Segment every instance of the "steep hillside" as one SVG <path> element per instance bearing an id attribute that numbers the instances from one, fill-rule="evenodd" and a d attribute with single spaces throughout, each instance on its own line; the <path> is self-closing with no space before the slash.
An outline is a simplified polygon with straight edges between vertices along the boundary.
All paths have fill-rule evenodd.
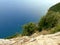
<path id="1" fill-rule="evenodd" d="M 51 7 L 50 7 L 46 15 L 43 16 L 40 21 L 38 25 L 39 25 L 39 29 L 40 31 L 43 30 L 47 30 L 45 29 L 52 30 L 53 28 L 54 31 L 52 32 L 56 32 L 60 31 L 60 3 L 59 3 L 55 5 Z"/>
<path id="2" fill-rule="evenodd" d="M 51 10 L 52 11 L 56 12 L 60 12 L 60 3 L 59 3 L 55 5 L 50 8 L 49 11 Z"/>

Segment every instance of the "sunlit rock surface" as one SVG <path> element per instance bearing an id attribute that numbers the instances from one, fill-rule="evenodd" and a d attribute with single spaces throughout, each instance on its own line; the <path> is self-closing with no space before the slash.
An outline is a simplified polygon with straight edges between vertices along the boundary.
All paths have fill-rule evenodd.
<path id="1" fill-rule="evenodd" d="M 19 37 L 11 39 L 0 39 L 0 45 L 60 45 L 60 32 L 58 32 L 58 33 L 46 35 L 40 35 L 36 37 L 33 37 L 31 38 L 27 36 Z"/>

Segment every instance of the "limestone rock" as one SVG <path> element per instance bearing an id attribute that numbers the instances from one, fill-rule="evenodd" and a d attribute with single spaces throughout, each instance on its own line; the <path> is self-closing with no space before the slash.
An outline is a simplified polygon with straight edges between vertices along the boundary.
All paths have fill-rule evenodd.
<path id="1" fill-rule="evenodd" d="M 27 36 L 19 37 L 11 39 L 0 39 L 0 45 L 60 45 L 60 32 L 58 32 L 58 33 L 46 35 L 40 35 L 36 37 L 31 37 L 31 38 Z"/>

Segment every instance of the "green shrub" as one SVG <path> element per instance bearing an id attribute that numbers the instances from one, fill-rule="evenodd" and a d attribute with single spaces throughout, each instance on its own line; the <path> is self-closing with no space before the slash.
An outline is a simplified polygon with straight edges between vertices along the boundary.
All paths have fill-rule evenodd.
<path id="1" fill-rule="evenodd" d="M 60 23 L 58 21 L 60 18 L 60 13 L 59 12 L 55 12 L 51 11 L 46 14 L 48 15 L 43 16 L 39 22 L 38 27 L 39 25 L 39 31 L 41 31 L 43 29 L 50 29 L 56 26 L 58 24 L 56 23 Z"/>
<path id="2" fill-rule="evenodd" d="M 56 28 L 55 26 L 52 30 L 51 28 L 51 33 L 55 33 L 60 31 L 60 23 L 56 25 Z"/>
<path id="3" fill-rule="evenodd" d="M 37 28 L 36 29 L 36 24 L 34 23 L 29 23 L 23 26 L 23 30 L 22 35 L 27 36 L 25 35 L 29 36 L 34 33 L 35 33 L 35 32 Z"/>

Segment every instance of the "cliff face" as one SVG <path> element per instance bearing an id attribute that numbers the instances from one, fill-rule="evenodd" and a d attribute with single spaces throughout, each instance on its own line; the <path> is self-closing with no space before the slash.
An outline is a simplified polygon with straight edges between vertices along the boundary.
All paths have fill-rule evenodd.
<path id="1" fill-rule="evenodd" d="M 19 37 L 11 39 L 0 39 L 0 45 L 60 45 L 60 32 L 58 32 L 58 33 L 46 35 L 42 35 L 32 38 L 31 38 L 27 36 Z"/>

